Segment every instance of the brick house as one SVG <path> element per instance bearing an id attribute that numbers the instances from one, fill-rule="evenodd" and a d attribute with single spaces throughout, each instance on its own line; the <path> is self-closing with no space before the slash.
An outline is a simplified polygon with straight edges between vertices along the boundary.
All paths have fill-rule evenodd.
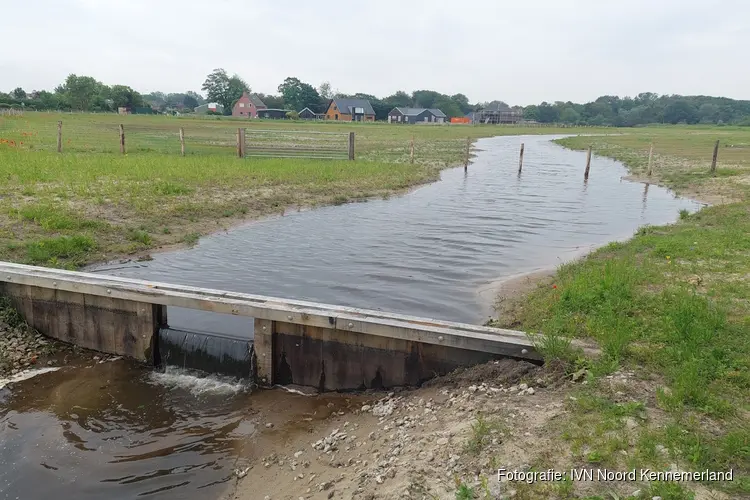
<path id="1" fill-rule="evenodd" d="M 259 109 L 260 111 L 268 108 L 256 94 L 249 94 L 244 91 L 242 95 L 234 104 L 232 111 L 232 116 L 234 117 L 257 118 Z"/>
<path id="2" fill-rule="evenodd" d="M 325 115 L 325 120 L 345 121 L 349 122 L 354 121 L 375 121 L 375 113 L 369 101 L 365 99 L 353 99 L 339 98 L 330 100 Z"/>

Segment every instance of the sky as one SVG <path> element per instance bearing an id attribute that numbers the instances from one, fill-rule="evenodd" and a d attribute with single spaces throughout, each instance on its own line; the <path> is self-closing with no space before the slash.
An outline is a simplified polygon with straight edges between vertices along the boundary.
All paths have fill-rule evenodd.
<path id="1" fill-rule="evenodd" d="M 500 99 L 514 106 L 558 101 L 588 102 L 601 95 L 633 96 L 645 91 L 661 94 L 710 95 L 750 100 L 750 67 L 746 50 L 750 45 L 750 2 L 743 0 L 696 1 L 692 0 L 320 0 L 313 2 L 306 0 L 130 0 L 123 2 L 88 0 L 31 0 L 19 11 L 17 0 L 0 0 L 0 91 L 54 89 L 69 73 L 92 76 L 104 83 L 128 85 L 143 93 L 199 91 L 207 74 L 217 67 L 239 75 L 257 92 L 274 93 L 285 77 L 294 76 L 316 87 L 325 80 L 342 93 L 366 93 L 384 97 L 400 90 L 432 89 L 447 94 L 464 93 L 473 103 Z"/>

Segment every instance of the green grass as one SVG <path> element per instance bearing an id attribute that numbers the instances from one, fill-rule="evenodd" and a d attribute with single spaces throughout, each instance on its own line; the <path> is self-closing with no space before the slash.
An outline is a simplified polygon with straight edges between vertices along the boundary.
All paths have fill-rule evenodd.
<path id="1" fill-rule="evenodd" d="M 196 236 L 222 230 L 244 219 L 279 213 L 289 207 L 341 204 L 373 197 L 383 198 L 438 178 L 440 169 L 460 163 L 464 159 L 466 139 L 517 133 L 555 133 L 563 129 L 545 128 L 525 129 L 495 126 L 400 126 L 384 124 L 280 122 L 131 115 L 31 113 L 18 117 L 0 117 L 0 138 L 14 141 L 15 146 L 0 143 L 0 260 L 31 261 L 70 267 L 145 252 L 149 249 L 174 244 L 195 244 Z M 323 138 L 345 147 L 346 133 L 354 130 L 357 162 L 295 158 L 269 159 L 236 157 L 236 131 L 239 126 L 247 128 L 248 145 L 286 144 Z M 64 252 L 46 259 L 29 258 L 26 245 L 41 239 L 76 236 L 93 239 L 94 245 L 85 252 Z M 125 126 L 127 155 L 119 154 L 118 124 Z M 63 120 L 63 154 L 56 153 L 57 120 Z M 178 128 L 185 129 L 187 156 L 179 156 Z M 415 137 L 415 164 L 409 163 L 409 143 Z M 316 135 L 309 132 L 336 132 L 337 136 Z M 289 135 L 290 130 L 303 131 L 300 137 Z"/>
<path id="2" fill-rule="evenodd" d="M 539 287 L 515 307 L 510 306 L 501 324 L 512 324 L 534 333 L 540 350 L 547 358 L 568 362 L 568 375 L 585 367 L 587 385 L 574 390 L 569 405 L 570 415 L 557 430 L 570 447 L 572 461 L 616 468 L 648 467 L 663 471 L 675 462 L 683 470 L 735 470 L 735 482 L 705 485 L 734 494 L 750 494 L 750 405 L 750 199 L 747 180 L 750 173 L 750 130 L 737 128 L 659 127 L 636 130 L 626 135 L 568 138 L 557 142 L 581 150 L 592 144 L 597 153 L 624 161 L 638 177 L 645 174 L 650 143 L 655 144 L 654 180 L 715 202 L 734 201 L 706 208 L 695 214 L 682 211 L 675 225 L 642 227 L 630 241 L 608 245 L 581 260 L 559 267 L 552 286 Z M 690 486 L 667 483 L 649 485 L 647 497 L 691 498 Z M 584 358 L 570 347 L 569 341 L 574 338 L 595 340 L 602 352 L 597 358 Z M 636 374 L 635 379 L 614 390 L 609 375 L 626 369 Z M 716 176 L 709 172 L 712 147 L 716 138 L 729 147 L 721 148 Z"/>
<path id="3" fill-rule="evenodd" d="M 480 415 L 471 425 L 471 435 L 464 447 L 464 452 L 474 455 L 478 455 L 493 438 L 500 438 L 505 427 L 500 419 L 496 417 L 488 418 Z"/>

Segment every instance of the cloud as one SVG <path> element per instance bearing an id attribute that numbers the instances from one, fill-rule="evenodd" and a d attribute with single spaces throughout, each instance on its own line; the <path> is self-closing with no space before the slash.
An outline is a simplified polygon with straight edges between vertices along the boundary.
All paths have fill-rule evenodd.
<path id="1" fill-rule="evenodd" d="M 28 90 L 55 87 L 70 73 L 91 75 L 108 84 L 126 84 L 144 92 L 198 90 L 208 72 L 220 66 L 243 77 L 257 91 L 273 93 L 286 76 L 295 76 L 316 86 L 326 80 L 341 91 L 388 95 L 398 90 L 433 89 L 450 94 L 462 92 L 473 101 L 500 99 L 515 105 L 560 100 L 587 101 L 603 94 L 633 95 L 642 92 L 721 95 L 750 99 L 750 69 L 743 64 L 742 48 L 750 45 L 750 4 L 736 0 L 722 0 L 710 3 L 687 0 L 632 0 L 626 2 L 534 0 L 515 2 L 488 0 L 380 0 L 376 2 L 325 0 L 318 2 L 256 0 L 252 2 L 225 0 L 208 3 L 195 0 L 132 0 L 124 4 L 93 0 L 38 0 L 33 7 L 33 22 L 4 22 L 0 55 L 0 88 L 6 91 L 21 85 Z M 18 12 L 8 0 L 0 0 L 0 12 Z"/>

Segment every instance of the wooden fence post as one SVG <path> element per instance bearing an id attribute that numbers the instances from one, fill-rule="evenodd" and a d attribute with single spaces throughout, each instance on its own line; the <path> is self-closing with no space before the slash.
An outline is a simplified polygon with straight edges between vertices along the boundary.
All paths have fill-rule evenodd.
<path id="1" fill-rule="evenodd" d="M 124 127 L 121 123 L 119 126 L 120 150 L 121 154 L 126 154 L 125 143 L 125 136 Z"/>
<path id="2" fill-rule="evenodd" d="M 518 173 L 521 173 L 522 171 L 523 162 L 524 150 L 524 143 L 521 143 L 520 149 L 519 160 L 519 166 Z"/>
<path id="3" fill-rule="evenodd" d="M 60 153 L 62 152 L 62 121 L 58 121 L 57 128 L 57 152 Z"/>
<path id="4" fill-rule="evenodd" d="M 467 137 L 466 146 L 466 151 L 464 167 L 465 173 L 468 169 L 468 166 L 470 157 L 470 153 L 471 141 L 470 137 Z"/>
<path id="5" fill-rule="evenodd" d="M 584 180 L 588 180 L 589 176 L 590 166 L 591 156 L 592 150 L 592 146 L 589 146 L 587 153 L 586 165 L 584 177 Z"/>
<path id="6" fill-rule="evenodd" d="M 648 159 L 647 176 L 651 177 L 652 173 L 652 168 L 653 148 L 653 143 L 651 143 L 650 146 Z"/>
<path id="7" fill-rule="evenodd" d="M 720 141 L 718 140 L 717 140 L 714 146 L 714 147 L 711 166 L 711 173 L 715 175 L 719 146 Z"/>
<path id="8" fill-rule="evenodd" d="M 411 137 L 410 152 L 410 163 L 413 164 L 414 162 L 414 136 Z"/>
<path id="9" fill-rule="evenodd" d="M 244 158 L 245 154 L 245 149 L 244 145 L 245 139 L 245 129 L 241 128 L 237 128 L 237 153 L 239 158 Z"/>
<path id="10" fill-rule="evenodd" d="M 348 141 L 348 157 L 351 162 L 355 159 L 355 133 L 353 132 L 349 132 Z"/>
<path id="11" fill-rule="evenodd" d="M 184 130 L 181 126 L 179 130 L 179 135 L 181 150 L 181 156 L 185 156 L 185 149 L 184 134 Z"/>

